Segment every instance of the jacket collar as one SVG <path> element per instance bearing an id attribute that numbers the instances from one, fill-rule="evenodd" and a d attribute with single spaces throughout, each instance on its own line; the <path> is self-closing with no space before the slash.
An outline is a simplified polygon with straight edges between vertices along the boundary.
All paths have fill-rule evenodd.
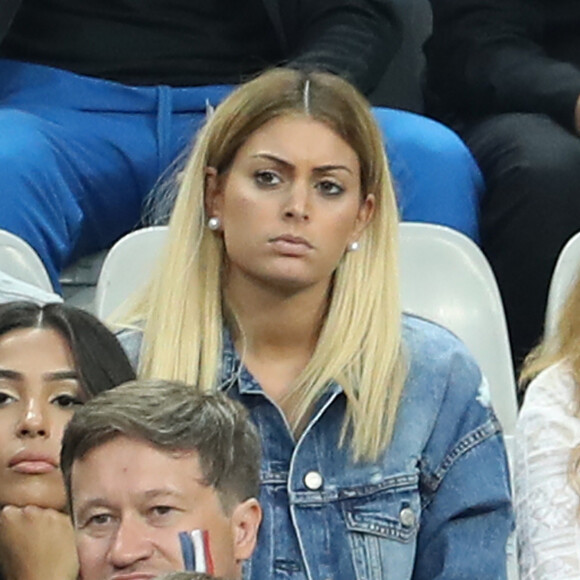
<path id="1" fill-rule="evenodd" d="M 239 394 L 265 394 L 259 384 L 243 364 L 240 357 L 235 348 L 232 336 L 229 330 L 225 325 L 222 334 L 223 354 L 219 381 L 218 390 L 226 392 L 235 387 Z M 325 403 L 329 398 L 333 398 L 337 395 L 343 392 L 342 387 L 333 381 L 317 404 L 316 408 Z"/>

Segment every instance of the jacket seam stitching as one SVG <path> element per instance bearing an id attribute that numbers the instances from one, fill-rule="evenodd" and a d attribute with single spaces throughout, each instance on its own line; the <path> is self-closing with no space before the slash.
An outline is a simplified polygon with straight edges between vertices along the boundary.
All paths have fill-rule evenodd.
<path id="1" fill-rule="evenodd" d="M 500 432 L 501 428 L 498 421 L 495 417 L 490 417 L 486 422 L 475 429 L 469 432 L 461 439 L 456 444 L 447 454 L 437 469 L 433 473 L 426 475 L 423 479 L 429 491 L 434 494 L 441 484 L 445 476 L 457 461 L 467 453 L 481 443 Z"/>

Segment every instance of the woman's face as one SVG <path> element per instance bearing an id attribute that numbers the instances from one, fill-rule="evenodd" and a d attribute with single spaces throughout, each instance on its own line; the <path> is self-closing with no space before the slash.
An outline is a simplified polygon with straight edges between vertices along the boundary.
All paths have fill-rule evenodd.
<path id="1" fill-rule="evenodd" d="M 66 504 L 64 487 L 59 465 L 59 456 L 63 431 L 75 408 L 81 401 L 81 390 L 69 346 L 65 339 L 56 330 L 25 328 L 11 331 L 0 337 L 0 505 L 34 505 L 62 510 Z"/>
<path id="2" fill-rule="evenodd" d="M 283 290 L 298 290 L 315 285 L 327 288 L 333 273 L 350 243 L 358 239 L 371 217 L 374 206 L 374 197 L 361 190 L 360 167 L 357 155 L 349 145 L 325 124 L 307 117 L 285 116 L 270 121 L 253 133 L 238 151 L 228 172 L 218 177 L 213 169 L 208 170 L 207 202 L 209 215 L 219 217 L 229 264 L 229 284 L 234 284 L 242 278 Z"/>

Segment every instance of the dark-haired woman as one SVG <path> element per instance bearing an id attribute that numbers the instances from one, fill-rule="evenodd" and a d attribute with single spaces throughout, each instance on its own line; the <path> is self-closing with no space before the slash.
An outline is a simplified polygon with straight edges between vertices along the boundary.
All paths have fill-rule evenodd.
<path id="1" fill-rule="evenodd" d="M 4 580 L 73 579 L 78 575 L 72 528 L 66 510 L 65 492 L 59 466 L 60 443 L 63 431 L 77 406 L 96 394 L 134 378 L 134 373 L 117 340 L 102 323 L 89 313 L 63 304 L 49 304 L 42 306 L 28 302 L 10 302 L 0 306 L 0 563 Z"/>

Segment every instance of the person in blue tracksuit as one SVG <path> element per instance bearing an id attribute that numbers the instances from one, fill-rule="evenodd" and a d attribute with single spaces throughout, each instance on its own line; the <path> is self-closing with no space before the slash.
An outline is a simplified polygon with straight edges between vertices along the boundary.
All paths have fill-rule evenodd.
<path id="1" fill-rule="evenodd" d="M 346 77 L 365 93 L 374 88 L 397 49 L 401 34 L 393 0 L 311 0 L 307 1 L 247 0 L 242 7 L 234 0 L 181 0 L 169 3 L 158 0 L 22 0 L 8 2 L 1 11 L 0 37 L 0 172 L 2 179 L 0 202 L 0 226 L 24 238 L 39 253 L 57 290 L 59 271 L 78 256 L 102 249 L 140 223 L 144 199 L 158 181 L 172 172 L 205 116 L 235 85 L 264 69 L 283 63 L 302 69 L 320 68 Z M 386 134 L 405 218 L 445 223 L 477 238 L 477 203 L 482 181 L 472 159 L 453 132 L 410 113 L 381 109 L 376 112 Z"/>

